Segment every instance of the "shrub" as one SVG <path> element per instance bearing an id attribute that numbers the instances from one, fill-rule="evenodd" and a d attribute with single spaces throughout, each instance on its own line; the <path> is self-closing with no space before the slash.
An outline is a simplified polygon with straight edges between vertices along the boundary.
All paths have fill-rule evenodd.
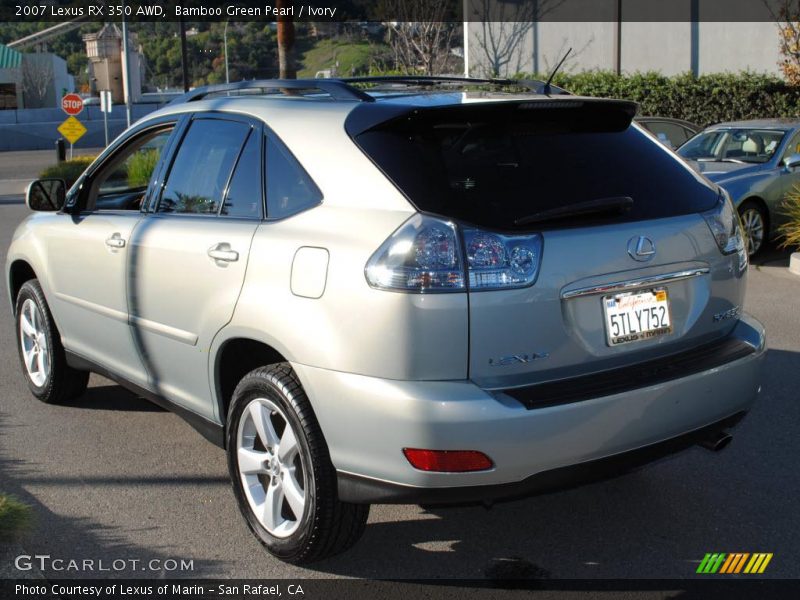
<path id="1" fill-rule="evenodd" d="M 95 158 L 94 156 L 78 156 L 71 160 L 65 161 L 49 167 L 40 173 L 40 178 L 57 178 L 64 179 L 68 188 L 72 185 Z"/>
<path id="2" fill-rule="evenodd" d="M 800 113 L 800 87 L 795 87 L 774 76 L 749 72 L 712 74 L 695 77 L 688 73 L 675 76 L 668 76 L 651 72 L 618 76 L 610 72 L 586 72 L 577 74 L 558 73 L 553 83 L 578 95 L 617 98 L 635 101 L 641 105 L 640 114 L 684 119 L 703 127 L 724 121 L 779 117 L 798 117 Z M 523 78 L 542 79 L 542 76 L 519 75 Z"/>
<path id="3" fill-rule="evenodd" d="M 789 219 L 778 228 L 779 233 L 782 238 L 781 246 L 785 248 L 796 249 L 800 249 L 800 187 L 794 186 L 791 191 L 787 193 L 782 204 L 782 212 Z"/>
<path id="4" fill-rule="evenodd" d="M 135 153 L 127 160 L 127 180 L 130 188 L 135 188 L 147 186 L 158 161 L 160 153 L 157 149 L 146 149 Z"/>
<path id="5" fill-rule="evenodd" d="M 0 540 L 8 539 L 19 533 L 30 526 L 31 519 L 31 509 L 26 505 L 7 495 L 0 494 Z"/>

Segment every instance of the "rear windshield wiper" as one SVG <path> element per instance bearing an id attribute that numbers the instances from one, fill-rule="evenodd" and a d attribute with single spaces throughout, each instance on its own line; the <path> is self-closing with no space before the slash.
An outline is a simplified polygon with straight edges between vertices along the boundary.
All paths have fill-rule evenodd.
<path id="1" fill-rule="evenodd" d="M 632 197 L 622 196 L 597 199 L 558 207 L 538 212 L 518 218 L 514 221 L 514 225 L 524 225 L 562 219 L 568 217 L 597 215 L 609 213 L 614 214 L 622 214 L 630 210 L 634 203 Z"/>

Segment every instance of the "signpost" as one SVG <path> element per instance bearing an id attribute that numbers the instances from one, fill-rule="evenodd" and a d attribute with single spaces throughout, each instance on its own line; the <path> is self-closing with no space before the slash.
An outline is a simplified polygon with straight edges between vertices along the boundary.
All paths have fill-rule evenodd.
<path id="1" fill-rule="evenodd" d="M 69 93 L 62 97 L 61 104 L 62 110 L 69 116 L 57 129 L 70 143 L 70 161 L 73 157 L 73 144 L 84 135 L 87 130 L 79 120 L 75 116 L 81 113 L 84 106 L 82 98 L 78 95 L 73 93 Z"/>
<path id="2" fill-rule="evenodd" d="M 58 130 L 70 143 L 70 161 L 73 157 L 73 144 L 86 133 L 87 129 L 80 121 L 73 116 L 69 116 L 58 128 Z"/>
<path id="3" fill-rule="evenodd" d="M 108 114 L 111 113 L 112 107 L 112 98 L 111 91 L 105 90 L 100 92 L 100 105 L 104 118 L 105 146 L 107 147 L 109 142 L 108 135 Z"/>

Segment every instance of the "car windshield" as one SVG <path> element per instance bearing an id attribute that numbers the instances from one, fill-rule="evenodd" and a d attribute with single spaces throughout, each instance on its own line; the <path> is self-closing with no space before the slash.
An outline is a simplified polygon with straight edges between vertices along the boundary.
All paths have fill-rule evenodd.
<path id="1" fill-rule="evenodd" d="M 713 161 L 755 163 L 765 163 L 771 159 L 779 147 L 786 132 L 777 130 L 736 128 L 716 129 L 700 133 L 677 150 L 678 154 L 684 158 L 703 161 Z"/>

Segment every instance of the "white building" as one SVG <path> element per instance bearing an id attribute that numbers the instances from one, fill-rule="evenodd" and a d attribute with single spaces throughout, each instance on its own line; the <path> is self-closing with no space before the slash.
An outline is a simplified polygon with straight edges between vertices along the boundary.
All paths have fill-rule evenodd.
<path id="1" fill-rule="evenodd" d="M 44 52 L 30 53 L 21 53 L 0 44 L 0 97 L 0 109 L 29 108 L 46 108 L 57 107 L 63 95 L 74 90 L 74 79 L 67 71 L 66 61 L 53 54 Z"/>
<path id="2" fill-rule="evenodd" d="M 600 70 L 624 73 L 655 71 L 668 75 L 690 72 L 699 75 L 708 73 L 750 71 L 780 75 L 779 28 L 775 22 L 628 22 L 624 21 L 586 22 L 470 22 L 468 42 L 469 74 L 473 76 L 509 76 L 519 73 L 547 73 L 571 47 L 574 51 L 561 69 L 568 72 Z"/>

